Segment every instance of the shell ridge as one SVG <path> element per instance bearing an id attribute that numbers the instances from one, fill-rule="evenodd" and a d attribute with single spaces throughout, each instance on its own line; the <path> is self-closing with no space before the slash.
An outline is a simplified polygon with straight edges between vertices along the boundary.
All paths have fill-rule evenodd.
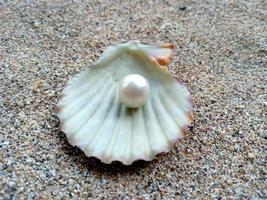
<path id="1" fill-rule="evenodd" d="M 186 97 L 185 91 L 183 91 L 184 88 L 181 87 L 180 83 L 176 83 L 176 87 L 179 87 L 179 91 L 177 92 L 174 91 L 170 88 L 166 86 L 164 86 L 163 91 L 166 89 L 167 92 L 168 90 L 168 96 L 170 96 L 172 100 L 174 100 L 176 103 L 177 99 L 180 103 L 180 105 L 185 105 L 181 107 L 184 111 L 188 111 L 187 106 L 185 106 L 189 103 L 187 98 Z M 186 89 L 187 93 L 191 94 Z"/>
<path id="2" fill-rule="evenodd" d="M 165 132 L 168 133 L 172 134 L 173 130 L 171 129 L 177 130 L 180 128 L 177 126 L 175 121 L 174 120 L 166 110 L 165 106 L 163 106 L 163 104 L 160 100 L 160 99 L 155 98 L 155 103 L 157 104 L 158 108 L 157 114 L 160 118 L 161 120 L 159 121 L 161 125 L 165 127 L 164 129 L 168 131 Z M 165 123 L 163 123 L 167 121 L 168 123 L 168 127 Z M 171 135 L 168 135 L 170 139 L 171 140 L 173 140 L 172 136 L 171 139 L 170 136 Z"/>
<path id="3" fill-rule="evenodd" d="M 110 147 L 111 144 L 114 139 L 114 135 L 117 133 L 115 132 L 117 125 L 118 127 L 118 120 L 119 122 L 122 106 L 122 105 L 118 103 L 116 103 L 117 107 L 116 105 L 116 110 L 114 114 L 116 115 L 119 114 L 118 118 L 115 121 L 117 122 L 112 124 L 114 124 L 110 130 L 110 133 L 108 138 L 106 139 L 109 141 L 108 143 L 103 150 L 103 156 L 101 157 L 100 158 L 102 162 L 107 163 L 108 163 L 108 159 Z"/>
<path id="4" fill-rule="evenodd" d="M 74 123 L 75 128 L 70 132 L 74 132 L 77 131 L 76 135 L 79 135 L 82 130 L 83 130 L 85 126 L 87 126 L 90 121 L 91 120 L 92 120 L 94 116 L 98 109 L 100 109 L 99 105 L 101 105 L 101 101 L 97 102 L 93 102 L 96 100 L 94 99 L 93 99 L 94 101 L 89 103 L 84 110 L 86 110 L 89 106 L 93 107 L 93 109 L 89 115 L 87 112 L 87 116 L 85 120 L 84 118 L 82 124 L 78 125 L 78 123 Z M 109 89 L 109 85 L 107 84 L 102 88 L 101 92 L 102 90 L 101 95 L 102 93 L 101 99 L 106 95 L 106 91 Z M 92 106 L 92 102 L 93 103 L 97 104 L 94 106 Z M 74 134 L 72 133 L 68 135 L 70 135 L 70 136 Z M 71 120 L 71 119 L 72 118 L 68 119 Z"/>
<path id="5" fill-rule="evenodd" d="M 82 94 L 78 93 L 72 96 L 68 95 L 63 96 L 62 101 L 59 105 L 61 108 L 64 107 L 63 113 L 68 113 L 67 116 L 71 115 L 75 113 L 73 112 L 79 107 L 83 107 L 84 104 L 86 104 L 86 101 L 82 101 L 85 99 L 83 98 L 88 98 L 88 99 L 95 95 L 96 92 L 100 89 L 101 85 L 102 84 L 99 84 L 99 85 L 91 89 L 90 92 L 86 92 L 86 88 L 88 91 L 88 84 L 87 86 L 84 90 Z M 103 83 L 111 81 L 110 77 L 104 76 L 105 82 L 104 80 L 101 82 L 100 83 Z M 77 108 L 77 104 L 79 105 Z M 65 117 L 67 118 L 69 117 Z"/>
<path id="6" fill-rule="evenodd" d="M 131 146 L 132 147 L 131 143 L 132 137 L 132 118 L 129 114 L 127 117 L 127 119 L 125 124 L 126 130 L 128 126 L 128 130 L 126 134 L 128 135 L 127 139 L 129 139 L 125 141 L 127 141 L 127 145 L 125 146 L 130 146 L 129 150 L 127 151 L 126 149 L 125 151 L 129 156 L 127 160 L 124 161 L 124 164 L 128 165 L 132 163 L 131 158 L 132 160 L 132 150 Z"/>
<path id="7" fill-rule="evenodd" d="M 101 127 L 101 123 L 98 119 L 97 121 L 95 117 L 100 115 L 101 118 L 101 114 L 108 109 L 110 105 L 109 104 L 105 104 L 103 105 L 97 106 L 97 109 L 96 109 L 91 117 L 87 122 L 82 128 L 83 132 L 79 131 L 77 133 L 76 138 L 79 137 L 83 137 L 83 135 L 84 135 L 88 136 L 82 140 L 82 144 L 80 144 L 81 148 L 85 151 L 86 154 L 89 154 L 86 147 L 90 147 L 90 143 L 94 138 L 98 132 L 100 127 Z M 110 97 L 112 94 L 112 90 L 109 90 L 106 95 L 108 97 Z M 91 131 L 92 126 L 98 131 L 94 131 L 96 132 Z"/>
<path id="8" fill-rule="evenodd" d="M 153 150 L 153 154 L 156 154 L 157 148 L 157 146 L 155 146 L 155 138 L 157 134 L 156 130 L 152 129 L 155 127 L 151 125 L 153 124 L 154 126 L 156 118 L 155 117 L 153 114 L 152 101 L 152 99 L 149 99 L 151 100 L 147 102 L 147 116 L 148 120 L 147 121 L 147 129 L 151 131 L 147 133 L 151 136 L 147 136 L 150 138 L 151 149 Z M 153 132 L 152 134 L 150 133 Z M 157 145 L 157 142 L 156 143 Z"/>
<path id="9" fill-rule="evenodd" d="M 64 97 L 61 104 L 64 105 L 72 104 L 74 103 L 87 94 L 86 91 L 90 85 L 94 84 L 97 81 L 99 81 L 99 78 L 100 76 L 101 78 L 100 82 L 104 82 L 110 79 L 110 78 L 109 74 L 104 74 L 106 75 L 102 75 L 102 77 L 101 76 L 101 75 L 98 76 L 92 80 L 88 81 L 79 88 L 80 90 L 77 92 Z M 63 95 L 68 93 L 70 91 L 63 91 Z M 75 97 L 79 97 L 78 98 L 73 101 L 73 97 L 74 99 Z M 70 89 L 68 90 L 72 90 L 74 89 Z M 95 90 L 97 90 L 96 88 Z"/>
<path id="10" fill-rule="evenodd" d="M 166 140 L 167 141 L 169 140 L 167 135 L 164 131 L 164 128 L 162 126 L 162 124 L 161 124 L 159 119 L 157 115 L 156 114 L 155 109 L 156 111 L 155 106 L 154 100 L 151 105 L 152 105 L 152 109 L 153 115 L 154 115 L 159 127 L 161 130 L 160 132 Z M 168 145 L 167 143 L 168 146 L 168 150 L 170 147 L 170 143 L 168 142 Z"/>
<path id="11" fill-rule="evenodd" d="M 108 105 L 107 111 L 103 118 L 102 118 L 103 120 L 99 127 L 98 128 L 96 132 L 88 143 L 86 144 L 87 148 L 85 148 L 85 152 L 86 151 L 91 154 L 93 155 L 93 153 L 95 149 L 95 144 L 97 141 L 97 139 L 101 132 L 101 130 L 105 123 L 107 123 L 109 113 L 108 113 L 112 108 L 112 107 L 116 105 L 113 104 L 112 106 L 111 102 L 112 102 L 114 97 L 112 98 L 111 98 L 109 102 L 106 102 Z M 112 94 L 112 92 L 110 92 L 114 89 L 112 89 L 108 92 Z"/>
<path id="12" fill-rule="evenodd" d="M 107 83 L 111 82 L 111 81 L 110 77 L 106 82 L 104 86 L 103 86 L 99 84 L 99 86 L 94 88 L 90 93 L 83 93 L 86 95 L 80 96 L 68 106 L 66 107 L 64 112 L 66 116 L 63 118 L 67 121 L 72 117 L 76 116 L 82 109 L 87 108 L 90 104 L 91 103 L 96 99 L 96 95 L 94 94 L 98 93 L 101 95 L 103 91 L 104 94 L 104 89 L 110 85 Z M 85 99 L 90 99 L 89 104 L 87 100 L 81 100 L 82 98 Z M 79 106 L 76 105 L 79 104 Z"/>
<path id="13" fill-rule="evenodd" d="M 134 116 L 131 117 L 131 121 L 130 125 L 131 135 L 130 145 L 130 150 L 131 158 L 133 158 L 134 160 L 133 149 L 133 142 L 132 143 L 131 141 L 133 141 L 133 130 L 134 119 L 135 113 Z"/>
<path id="14" fill-rule="evenodd" d="M 148 156 L 148 150 L 149 144 L 147 136 L 146 138 L 146 133 L 144 121 L 142 117 L 143 117 L 143 107 L 142 107 L 137 110 L 135 115 L 133 117 L 132 128 L 132 132 L 135 133 L 132 137 L 132 151 L 133 159 L 141 159 L 145 160 Z M 139 127 L 138 125 L 139 123 Z M 140 154 L 141 152 L 141 156 Z M 137 145 L 134 145 L 135 144 Z"/>
<path id="15" fill-rule="evenodd" d="M 91 77 L 96 73 L 92 70 L 87 69 L 87 70 L 81 73 L 82 75 L 75 77 L 74 77 L 67 82 L 66 86 L 63 91 L 63 95 L 66 94 L 71 97 L 75 96 L 80 93 L 84 93 L 83 92 L 87 87 L 89 85 L 92 83 L 95 83 L 101 75 Z M 76 89 L 75 93 L 72 94 L 71 92 L 69 95 L 69 91 L 75 90 Z M 84 83 L 84 82 L 86 83 L 81 85 L 81 83 Z M 92 79 L 92 80 L 89 79 L 93 78 Z M 79 78 L 80 77 L 82 78 Z"/>
<path id="16" fill-rule="evenodd" d="M 113 105 L 111 105 L 110 111 L 107 115 L 106 118 L 103 118 L 103 122 L 101 128 L 99 130 L 98 135 L 95 136 L 94 141 L 92 141 L 93 145 L 92 151 L 92 155 L 95 155 L 96 148 L 100 143 L 101 145 L 101 136 L 106 133 L 105 131 L 106 127 L 111 120 L 111 123 L 115 114 L 116 116 L 116 111 L 118 108 L 118 104 L 116 103 L 113 103 Z M 107 135 L 109 136 L 104 136 L 110 138 L 112 134 L 114 132 L 112 132 L 115 125 L 115 123 L 112 123 L 112 128 L 110 128 L 110 132 L 112 133 Z M 118 100 L 117 95 L 113 96 L 111 103 L 114 99 L 115 101 L 116 102 L 117 98 Z M 104 152 L 105 150 L 106 149 L 101 150 Z"/>
<path id="17" fill-rule="evenodd" d="M 114 146 L 116 142 L 116 140 L 118 136 L 118 129 L 119 131 L 122 124 L 123 118 L 123 116 L 126 110 L 126 107 L 122 104 L 120 104 L 120 108 L 118 109 L 120 109 L 119 120 L 114 130 L 114 133 L 116 134 L 114 134 L 110 143 L 107 149 L 107 158 L 110 154 L 110 158 L 112 155 L 114 150 Z M 109 160 L 106 161 L 109 162 Z"/>
<path id="18" fill-rule="evenodd" d="M 180 128 L 181 127 L 187 124 L 187 120 L 186 117 L 183 117 L 185 113 L 189 112 L 187 111 L 186 111 L 179 106 L 174 104 L 174 103 L 167 98 L 166 99 L 167 95 L 166 92 L 164 90 L 162 91 L 163 95 L 159 95 L 160 100 L 166 103 L 164 104 L 167 105 L 171 104 L 171 106 L 166 106 L 166 108 L 169 112 L 169 114 L 170 112 L 172 116 L 173 114 L 173 118 L 177 119 L 177 120 L 175 120 L 177 124 L 178 124 Z M 181 119 L 181 117 L 185 119 L 182 120 L 179 120 L 176 118 L 179 116 Z M 171 98 L 170 96 L 169 98 Z M 177 117 L 175 117 L 176 115 Z M 177 113 L 174 113 L 175 112 Z"/>
<path id="19" fill-rule="evenodd" d="M 86 97 L 86 102 L 85 99 L 83 103 L 81 102 L 80 101 L 79 106 L 75 106 L 77 103 L 77 101 L 75 105 L 74 103 L 71 105 L 73 106 L 68 109 L 66 108 L 64 112 L 62 112 L 61 117 L 64 113 L 64 121 L 65 119 L 67 123 L 68 122 L 71 120 L 74 120 L 76 116 L 78 113 L 82 113 L 86 112 L 89 107 L 93 104 L 94 106 L 95 101 L 97 98 L 98 97 L 94 94 L 97 93 L 99 93 L 102 97 L 106 92 L 107 87 L 108 89 L 109 84 L 105 84 L 102 88 L 101 84 L 99 87 L 95 87 L 91 94 L 86 94 L 88 95 L 83 97 Z M 105 83 L 109 83 L 111 81 L 109 80 Z M 92 100 L 88 102 L 87 99 L 88 99 Z M 73 107 L 77 108 L 75 110 Z M 72 110 L 69 109 L 72 108 L 74 109 L 70 109 Z"/>
<path id="20" fill-rule="evenodd" d="M 115 141 L 115 143 L 113 149 L 113 153 L 114 155 L 112 156 L 114 160 L 116 160 L 122 162 L 123 164 L 127 164 L 128 163 L 126 153 L 128 153 L 127 148 L 128 148 L 127 143 L 127 141 L 129 134 L 127 131 L 127 120 L 125 116 L 126 114 L 127 116 L 127 107 L 125 107 L 124 113 L 124 117 L 122 118 L 122 122 L 120 128 L 118 129 L 118 133 L 117 138 Z"/>
<path id="21" fill-rule="evenodd" d="M 144 109 L 142 109 L 143 113 L 144 114 L 140 116 L 142 116 L 142 120 L 144 124 L 145 128 L 146 137 L 149 145 L 148 147 L 152 152 L 152 154 L 154 154 L 151 142 L 150 143 L 148 132 L 149 131 L 147 125 L 146 121 L 145 120 L 147 105 L 144 105 Z M 151 155 L 151 152 L 148 156 L 149 160 L 150 160 L 152 156 L 153 158 L 153 155 Z"/>
<path id="22" fill-rule="evenodd" d="M 111 141 L 108 145 L 106 149 L 106 156 L 105 161 L 108 162 L 108 158 L 110 151 L 112 154 L 112 147 L 115 140 L 117 134 L 116 130 L 117 130 L 121 122 L 122 114 L 123 113 L 122 108 L 123 107 L 122 104 L 120 104 L 119 109 L 119 114 L 118 121 L 116 125 L 113 130 L 111 135 L 112 135 Z"/>
<path id="23" fill-rule="evenodd" d="M 187 120 L 186 119 L 183 115 L 186 113 L 182 111 L 178 106 L 174 105 L 171 106 L 165 105 L 166 108 L 172 117 L 173 120 L 174 118 L 175 124 L 176 124 L 178 128 L 176 134 L 178 138 L 182 138 L 183 136 L 182 128 L 187 124 Z M 161 96 L 159 97 L 162 102 L 165 102 L 166 98 L 164 99 L 161 98 Z M 175 111 L 176 112 L 178 113 L 174 113 L 174 109 L 175 110 L 178 109 L 179 109 L 179 111 Z M 167 102 L 166 104 L 168 104 Z"/>
<path id="24" fill-rule="evenodd" d="M 134 149 L 134 145 L 133 145 L 135 140 L 137 139 L 134 137 L 137 137 L 139 133 L 136 131 L 135 135 L 132 136 L 132 140 L 131 147 L 132 157 L 135 158 Z M 134 131 L 135 127 L 134 129 L 136 122 L 136 116 L 139 114 L 137 113 L 141 111 L 139 110 L 135 111 L 137 112 L 136 115 L 133 116 L 131 126 L 132 132 L 134 132 Z"/>

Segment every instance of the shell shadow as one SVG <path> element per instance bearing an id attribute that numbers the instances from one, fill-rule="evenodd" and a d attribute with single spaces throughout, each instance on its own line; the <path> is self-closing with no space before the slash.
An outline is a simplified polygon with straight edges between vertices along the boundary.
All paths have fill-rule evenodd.
<path id="1" fill-rule="evenodd" d="M 67 138 L 63 132 L 59 130 L 57 134 L 61 144 L 60 147 L 62 152 L 68 157 L 69 161 L 74 163 L 78 166 L 81 171 L 95 171 L 100 173 L 103 175 L 109 175 L 120 174 L 127 175 L 138 174 L 142 173 L 139 171 L 149 168 L 149 169 L 154 168 L 156 164 L 161 162 L 160 161 L 164 162 L 161 158 L 163 157 L 161 154 L 157 156 L 156 157 L 153 161 L 147 161 L 139 160 L 132 163 L 134 164 L 128 165 L 123 165 L 121 162 L 115 161 L 110 164 L 105 164 L 103 163 L 98 159 L 94 157 L 86 157 L 82 150 L 81 151 L 78 147 L 74 147 L 69 144 Z M 168 157 L 171 156 L 171 153 L 165 153 L 164 155 L 164 159 L 168 160 Z"/>
<path id="2" fill-rule="evenodd" d="M 71 145 L 69 143 L 66 136 L 60 127 L 60 122 L 57 116 L 55 116 L 56 120 L 56 122 L 54 128 L 54 132 L 58 142 L 61 153 L 63 152 L 63 153 L 67 158 L 69 163 L 74 163 L 78 166 L 81 171 L 94 171 L 100 173 L 104 175 L 125 174 L 123 175 L 140 174 L 140 170 L 148 168 L 150 168 L 155 165 L 158 161 L 157 157 L 152 161 L 147 161 L 139 160 L 130 165 L 123 165 L 121 162 L 117 161 L 113 162 L 110 164 L 105 164 L 103 163 L 98 159 L 94 157 L 89 157 L 85 156 L 84 152 L 77 147 L 74 147 Z M 138 110 L 134 108 L 127 108 L 127 114 L 131 116 L 132 115 Z M 55 113 L 57 109 L 55 106 Z"/>

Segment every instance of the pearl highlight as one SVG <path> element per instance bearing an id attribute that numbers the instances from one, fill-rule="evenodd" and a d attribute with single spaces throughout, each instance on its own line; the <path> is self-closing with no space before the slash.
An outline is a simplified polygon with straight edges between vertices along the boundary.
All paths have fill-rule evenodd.
<path id="1" fill-rule="evenodd" d="M 150 90 L 150 87 L 148 82 L 143 76 L 136 74 L 130 74 L 123 78 L 120 83 L 119 88 L 119 100 L 127 106 L 133 108 L 137 108 L 145 104 L 148 98 Z"/>

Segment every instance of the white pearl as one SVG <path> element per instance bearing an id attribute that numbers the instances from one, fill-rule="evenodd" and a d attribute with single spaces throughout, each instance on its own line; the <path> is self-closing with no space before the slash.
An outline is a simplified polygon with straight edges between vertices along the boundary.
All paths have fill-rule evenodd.
<path id="1" fill-rule="evenodd" d="M 137 108 L 145 104 L 148 98 L 149 94 L 150 87 L 148 82 L 143 76 L 136 74 L 130 74 L 123 78 L 120 83 L 119 88 L 119 100 L 127 106 L 133 108 Z"/>

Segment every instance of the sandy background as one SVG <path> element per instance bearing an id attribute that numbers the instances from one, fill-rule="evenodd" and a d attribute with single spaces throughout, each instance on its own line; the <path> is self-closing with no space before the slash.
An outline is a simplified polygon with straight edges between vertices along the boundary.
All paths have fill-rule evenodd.
<path id="1" fill-rule="evenodd" d="M 196 0 L 168 1 L 102 1 L 98 2 L 94 1 L 8 1 L 0 0 L 0 199 L 94 199 L 177 199 L 210 199 L 226 197 L 240 199 L 267 198 L 266 168 L 266 135 L 267 91 L 266 86 L 267 70 L 266 25 L 267 3 L 263 0 L 246 1 L 222 0 L 200 1 Z M 176 46 L 170 69 L 172 73 L 185 83 L 192 94 L 194 106 L 194 121 L 186 138 L 182 141 L 169 153 L 150 162 L 138 162 L 128 168 L 119 164 L 104 165 L 94 158 L 86 158 L 81 151 L 70 146 L 59 128 L 59 121 L 55 113 L 59 95 L 67 81 L 74 74 L 92 65 L 106 46 L 117 41 L 125 41 L 135 39 L 148 42 L 171 42 Z"/>

